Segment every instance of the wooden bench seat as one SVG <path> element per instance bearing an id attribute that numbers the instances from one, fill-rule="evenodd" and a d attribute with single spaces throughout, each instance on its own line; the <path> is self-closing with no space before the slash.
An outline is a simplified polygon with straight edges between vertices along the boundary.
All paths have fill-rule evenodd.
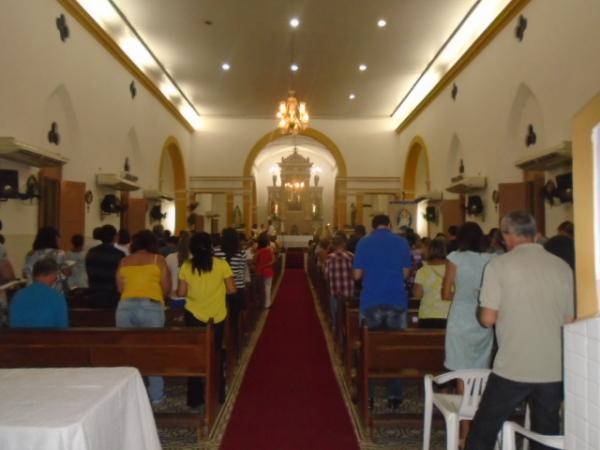
<path id="1" fill-rule="evenodd" d="M 364 425 L 371 428 L 377 418 L 369 409 L 369 379 L 420 379 L 426 374 L 438 374 L 444 372 L 444 352 L 445 330 L 408 329 L 401 331 L 372 331 L 363 326 L 361 331 L 360 354 L 358 372 L 358 401 L 359 413 Z"/>
<path id="2" fill-rule="evenodd" d="M 219 384 L 217 356 L 214 347 L 214 330 L 211 324 L 206 329 L 196 328 L 127 329 L 105 328 L 37 329 L 6 329 L 0 331 L 0 368 L 95 367 L 134 366 L 144 375 L 183 377 L 204 377 L 205 417 L 196 414 L 177 414 L 177 418 L 167 415 L 157 415 L 158 425 L 182 427 L 193 427 L 201 430 L 205 424 L 210 430 L 215 420 L 219 407 Z"/>

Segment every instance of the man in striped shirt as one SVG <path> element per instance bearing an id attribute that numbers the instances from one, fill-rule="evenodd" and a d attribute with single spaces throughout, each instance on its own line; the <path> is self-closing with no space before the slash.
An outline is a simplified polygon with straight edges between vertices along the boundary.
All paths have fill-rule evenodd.
<path id="1" fill-rule="evenodd" d="M 346 251 L 346 238 L 342 235 L 337 235 L 332 239 L 333 252 L 327 256 L 324 269 L 325 278 L 329 281 L 330 293 L 330 308 L 332 328 L 335 329 L 338 302 L 344 298 L 354 296 L 353 259 L 355 258 L 351 252 Z"/>
<path id="2" fill-rule="evenodd" d="M 213 246 L 213 253 L 215 257 L 226 260 L 230 266 L 234 275 L 234 280 L 237 291 L 233 294 L 228 294 L 226 299 L 227 303 L 228 319 L 231 325 L 230 328 L 233 334 L 233 339 L 236 344 L 235 352 L 238 359 L 241 346 L 241 340 L 242 336 L 238 333 L 239 329 L 238 323 L 239 323 L 241 311 L 245 308 L 245 284 L 247 265 L 247 259 L 245 254 L 241 247 L 239 233 L 233 228 L 224 228 L 222 233 L 219 245 Z"/>

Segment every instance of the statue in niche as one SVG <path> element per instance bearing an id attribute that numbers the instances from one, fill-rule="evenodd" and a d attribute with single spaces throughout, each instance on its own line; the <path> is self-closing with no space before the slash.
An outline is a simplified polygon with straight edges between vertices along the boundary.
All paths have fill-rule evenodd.
<path id="1" fill-rule="evenodd" d="M 357 213 L 356 205 L 353 203 L 351 203 L 350 208 L 350 212 L 351 226 L 353 229 L 356 225 Z"/>
<path id="2" fill-rule="evenodd" d="M 287 209 L 291 211 L 298 211 L 302 210 L 302 195 L 298 192 L 291 192 L 288 198 L 288 204 Z"/>
<path id="3" fill-rule="evenodd" d="M 242 213 L 240 208 L 239 205 L 236 205 L 233 211 L 233 224 L 235 228 L 240 228 L 243 224 Z"/>

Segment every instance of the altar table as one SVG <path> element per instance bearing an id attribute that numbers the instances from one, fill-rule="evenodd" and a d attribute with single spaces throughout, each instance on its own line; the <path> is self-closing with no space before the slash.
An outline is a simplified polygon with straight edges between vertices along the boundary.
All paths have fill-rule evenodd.
<path id="1" fill-rule="evenodd" d="M 313 235 L 281 235 L 281 239 L 285 248 L 303 248 L 308 247 L 308 242 L 313 239 Z"/>
<path id="2" fill-rule="evenodd" d="M 143 381 L 137 369 L 126 367 L 106 368 L 13 369 L 0 369 L 0 450 L 39 450 L 160 450 L 161 448 L 152 411 Z"/>

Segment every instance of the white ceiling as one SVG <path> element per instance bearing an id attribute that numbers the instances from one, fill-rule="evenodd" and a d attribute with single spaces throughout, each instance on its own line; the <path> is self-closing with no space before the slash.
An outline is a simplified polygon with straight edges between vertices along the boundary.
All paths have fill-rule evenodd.
<path id="1" fill-rule="evenodd" d="M 292 83 L 290 69 L 292 33 L 295 41 L 295 61 L 300 65 L 294 83 L 299 99 L 306 102 L 312 117 L 339 118 L 389 117 L 437 52 L 477 1 L 471 0 L 173 0 L 112 0 L 202 115 L 233 117 L 274 117 L 278 101 L 285 97 Z M 295 31 L 288 24 L 295 15 L 302 21 Z M 388 22 L 386 28 L 377 28 L 377 21 L 382 17 Z M 225 73 L 221 68 L 223 61 L 231 64 L 231 70 Z M 368 64 L 366 72 L 357 70 L 360 63 Z M 349 93 L 356 93 L 356 100 L 348 100 Z"/>

